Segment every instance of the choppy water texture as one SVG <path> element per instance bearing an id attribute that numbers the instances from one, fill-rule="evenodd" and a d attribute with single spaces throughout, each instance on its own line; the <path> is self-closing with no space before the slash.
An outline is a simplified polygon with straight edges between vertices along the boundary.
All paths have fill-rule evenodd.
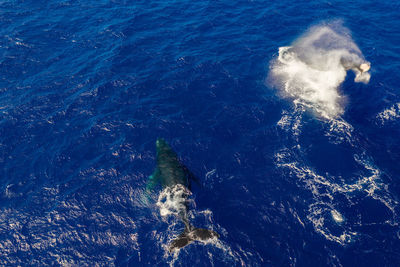
<path id="1" fill-rule="evenodd" d="M 400 164 L 400 74 L 400 53 L 399 4 L 390 2 L 344 1 L 265 2 L 261 1 L 137 1 L 130 3 L 121 1 L 0 1 L 0 265 L 133 266 L 400 266 Z M 160 202 L 156 193 L 145 201 L 143 195 L 147 180 L 155 166 L 155 139 L 164 137 L 179 155 L 182 161 L 201 181 L 201 186 L 194 184 L 189 200 L 189 219 L 196 226 L 217 231 L 221 238 L 207 243 L 193 243 L 173 255 L 167 252 L 168 243 L 182 231 L 183 225 Z M 338 63 L 343 56 L 372 64 L 367 76 L 362 78 Z M 279 56 L 289 46 L 290 57 Z"/>

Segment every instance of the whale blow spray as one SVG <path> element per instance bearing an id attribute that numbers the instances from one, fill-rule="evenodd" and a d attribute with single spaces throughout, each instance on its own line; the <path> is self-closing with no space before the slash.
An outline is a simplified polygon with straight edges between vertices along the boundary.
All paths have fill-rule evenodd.
<path id="1" fill-rule="evenodd" d="M 352 70 L 355 74 L 355 82 L 359 82 L 368 83 L 370 78 L 369 70 L 370 68 L 370 62 L 366 61 L 360 50 L 351 37 L 349 31 L 338 22 L 328 24 L 323 24 L 312 27 L 289 46 L 279 48 L 279 53 L 278 57 L 272 60 L 270 66 L 270 71 L 268 79 L 272 86 L 279 89 L 283 96 L 294 99 L 294 103 L 310 108 L 323 118 L 330 119 L 340 116 L 344 112 L 343 107 L 344 97 L 339 94 L 338 88 L 345 79 L 348 70 Z"/>

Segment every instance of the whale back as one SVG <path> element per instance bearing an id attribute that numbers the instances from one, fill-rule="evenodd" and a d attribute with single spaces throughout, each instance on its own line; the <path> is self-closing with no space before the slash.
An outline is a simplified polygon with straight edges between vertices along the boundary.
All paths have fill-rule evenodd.
<path id="1" fill-rule="evenodd" d="M 189 184 L 187 175 L 185 171 L 185 167 L 181 164 L 176 153 L 172 149 L 166 142 L 166 141 L 162 139 L 158 139 L 156 142 L 157 156 L 157 170 L 158 179 L 163 188 L 173 186 L 177 184 L 181 184 L 187 187 Z"/>

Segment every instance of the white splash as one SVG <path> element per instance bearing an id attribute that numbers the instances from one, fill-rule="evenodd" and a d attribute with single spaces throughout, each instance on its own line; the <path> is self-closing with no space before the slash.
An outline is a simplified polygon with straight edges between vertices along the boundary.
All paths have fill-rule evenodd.
<path id="1" fill-rule="evenodd" d="M 187 207 L 186 206 L 188 200 L 187 199 L 192 193 L 184 186 L 178 183 L 176 186 L 170 187 L 165 188 L 159 195 L 158 200 L 156 204 L 160 210 L 160 214 L 163 218 L 171 215 L 178 216 L 186 212 Z"/>
<path id="2" fill-rule="evenodd" d="M 351 37 L 348 30 L 342 26 L 338 21 L 334 23 L 319 25 L 311 28 L 291 45 L 279 48 L 279 56 L 271 62 L 268 80 L 273 86 L 279 89 L 284 97 L 292 98 L 295 105 L 301 105 L 314 111 L 322 118 L 331 119 L 338 117 L 344 113 L 343 105 L 346 99 L 338 91 L 339 86 L 345 79 L 347 70 L 351 69 L 356 75 L 355 82 L 361 82 L 368 83 L 370 78 L 368 71 L 370 68 L 370 63 L 365 60 L 360 50 L 354 42 Z"/>

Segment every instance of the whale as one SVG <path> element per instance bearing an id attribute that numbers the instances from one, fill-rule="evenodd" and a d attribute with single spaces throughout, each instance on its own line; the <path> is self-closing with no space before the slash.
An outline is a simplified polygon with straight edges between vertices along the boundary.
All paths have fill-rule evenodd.
<path id="1" fill-rule="evenodd" d="M 284 64 L 297 68 L 304 66 L 310 67 L 315 70 L 325 71 L 330 69 L 337 64 L 347 72 L 350 70 L 354 72 L 355 76 L 354 81 L 359 82 L 368 83 L 370 79 L 370 75 L 369 71 L 371 68 L 371 63 L 367 61 L 361 56 L 355 53 L 351 53 L 347 51 L 341 50 L 324 51 L 324 53 L 320 52 L 316 52 L 316 55 L 314 59 L 315 53 L 308 53 L 304 54 L 302 50 L 292 46 L 279 47 L 279 52 L 278 61 Z M 301 64 L 291 65 L 293 62 Z M 332 69 L 336 72 L 336 67 Z"/>
<path id="2" fill-rule="evenodd" d="M 369 71 L 371 67 L 371 66 L 370 62 L 366 61 L 358 56 L 356 55 L 352 55 L 348 53 L 347 53 L 340 58 L 340 64 L 344 67 L 345 71 L 352 70 L 356 73 L 361 73 L 361 74 Z M 278 57 L 281 62 L 287 63 L 295 59 L 299 60 L 299 58 L 297 54 L 295 49 L 291 46 L 286 46 L 284 47 L 280 47 L 279 50 L 279 57 Z"/>
<path id="3" fill-rule="evenodd" d="M 159 196 L 159 201 L 168 197 L 169 202 L 174 204 L 174 210 L 173 215 L 177 217 L 184 225 L 184 229 L 180 235 L 171 241 L 168 250 L 171 252 L 178 250 L 186 246 L 195 241 L 205 242 L 219 238 L 218 233 L 212 230 L 194 227 L 189 221 L 188 216 L 188 198 L 191 193 L 191 181 L 199 182 L 198 178 L 184 165 L 180 161 L 176 153 L 163 138 L 158 138 L 156 141 L 156 167 L 152 175 L 150 175 L 148 181 L 146 189 L 147 192 L 153 192 L 156 186 L 160 185 L 163 189 Z"/>
<path id="4" fill-rule="evenodd" d="M 371 65 L 369 62 L 362 60 L 358 58 L 354 59 L 355 58 L 351 59 L 343 57 L 343 58 L 340 59 L 340 62 L 345 69 L 348 70 L 352 70 L 357 73 L 358 72 L 362 73 L 367 72 L 370 70 Z"/>

